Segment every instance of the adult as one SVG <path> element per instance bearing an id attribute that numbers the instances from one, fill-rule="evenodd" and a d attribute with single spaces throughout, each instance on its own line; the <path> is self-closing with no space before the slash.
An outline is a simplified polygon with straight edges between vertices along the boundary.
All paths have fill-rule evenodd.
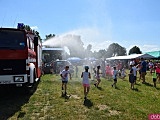
<path id="1" fill-rule="evenodd" d="M 143 57 L 142 59 L 141 57 L 141 75 L 143 82 L 141 83 L 145 83 L 145 78 L 147 67 L 146 68 L 147 64 L 146 62 Z"/>

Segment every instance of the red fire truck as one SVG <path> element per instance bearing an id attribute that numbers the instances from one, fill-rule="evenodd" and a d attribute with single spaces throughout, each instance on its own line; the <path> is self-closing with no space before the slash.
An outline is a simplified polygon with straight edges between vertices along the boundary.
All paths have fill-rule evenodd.
<path id="1" fill-rule="evenodd" d="M 30 31 L 26 31 L 24 28 L 24 24 L 21 24 L 19 23 L 16 30 L 16 28 L 0 28 L 0 86 L 6 86 L 10 85 L 22 87 L 30 87 L 34 86 L 34 84 L 40 80 L 41 73 L 42 69 L 42 46 L 41 42 L 36 35 L 36 34 Z"/>

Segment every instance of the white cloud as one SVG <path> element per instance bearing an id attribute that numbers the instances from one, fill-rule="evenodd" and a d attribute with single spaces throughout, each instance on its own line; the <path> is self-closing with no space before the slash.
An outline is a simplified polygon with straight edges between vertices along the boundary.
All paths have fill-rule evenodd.
<path id="1" fill-rule="evenodd" d="M 38 27 L 36 26 L 32 26 L 31 29 L 34 30 L 38 30 Z"/>

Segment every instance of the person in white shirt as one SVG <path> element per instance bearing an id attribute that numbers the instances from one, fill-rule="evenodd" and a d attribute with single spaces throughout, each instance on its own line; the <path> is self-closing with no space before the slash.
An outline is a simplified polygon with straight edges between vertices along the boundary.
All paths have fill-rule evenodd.
<path id="1" fill-rule="evenodd" d="M 154 65 L 152 61 L 149 61 L 148 66 L 149 64 L 150 73 L 152 76 L 152 70 L 154 70 L 153 67 L 154 69 Z"/>
<path id="2" fill-rule="evenodd" d="M 121 74 L 121 78 L 124 79 L 125 78 L 127 73 L 126 74 L 125 65 L 122 69 Z"/>
<path id="3" fill-rule="evenodd" d="M 116 67 L 112 67 L 114 68 L 113 72 L 113 76 L 114 84 L 113 82 L 112 87 L 115 86 L 116 89 L 117 78 L 118 70 L 117 72 Z"/>
<path id="4" fill-rule="evenodd" d="M 131 65 L 131 67 L 133 70 L 134 80 L 135 85 L 136 84 L 137 74 L 137 69 L 135 65 Z"/>
<path id="5" fill-rule="evenodd" d="M 89 67 L 87 66 L 85 66 L 85 70 L 86 71 L 82 72 L 81 77 L 83 81 L 82 82 L 84 89 L 84 97 L 85 101 L 87 98 L 88 92 L 89 94 L 90 85 L 89 80 L 91 77 L 90 71 L 89 73 L 88 71 Z"/>
<path id="6" fill-rule="evenodd" d="M 67 93 L 66 91 L 67 89 L 68 77 L 70 74 L 70 80 L 71 78 L 71 73 L 69 71 L 69 66 L 66 66 L 65 69 L 60 72 L 60 75 L 62 79 L 62 90 L 64 90 L 65 94 L 64 93 L 65 97 Z"/>
<path id="7" fill-rule="evenodd" d="M 129 64 L 130 65 L 135 65 L 135 61 L 132 59 Z"/>

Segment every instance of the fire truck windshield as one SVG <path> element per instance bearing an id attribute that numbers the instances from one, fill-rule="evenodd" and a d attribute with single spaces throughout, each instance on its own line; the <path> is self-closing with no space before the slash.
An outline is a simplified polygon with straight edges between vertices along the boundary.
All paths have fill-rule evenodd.
<path id="1" fill-rule="evenodd" d="M 23 31 L 19 31 L 15 30 L 16 31 L 12 30 L 0 29 L 0 49 L 8 49 L 21 50 L 25 48 L 26 44 L 25 40 L 24 33 Z"/>

